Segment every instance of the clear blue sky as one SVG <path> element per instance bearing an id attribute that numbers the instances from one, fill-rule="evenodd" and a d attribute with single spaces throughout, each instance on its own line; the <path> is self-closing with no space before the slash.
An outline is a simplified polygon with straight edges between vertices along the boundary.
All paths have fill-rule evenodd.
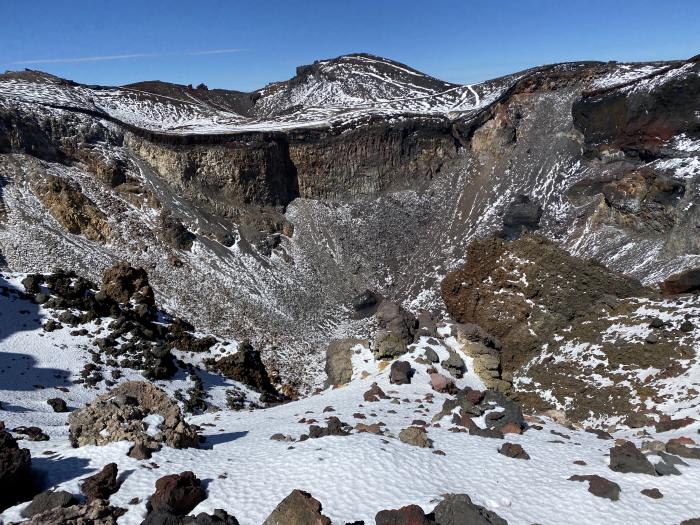
<path id="1" fill-rule="evenodd" d="M 491 78 L 539 64 L 584 59 L 633 61 L 684 58 L 700 53 L 700 0 L 481 0 L 477 2 L 464 0 L 324 0 L 248 1 L 198 0 L 89 0 L 0 0 L 0 70 L 38 69 L 81 82 L 113 85 L 155 79 L 184 83 L 206 82 L 210 87 L 250 90 L 292 76 L 297 65 L 352 52 L 368 52 L 401 61 L 444 80 L 467 83 Z"/>

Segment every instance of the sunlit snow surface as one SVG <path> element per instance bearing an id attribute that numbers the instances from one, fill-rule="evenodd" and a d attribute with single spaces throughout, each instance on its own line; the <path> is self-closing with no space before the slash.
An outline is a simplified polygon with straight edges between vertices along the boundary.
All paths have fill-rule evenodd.
<path id="1" fill-rule="evenodd" d="M 324 511 L 336 524 L 362 519 L 371 524 L 377 511 L 415 503 L 430 511 L 444 492 L 466 492 L 476 503 L 492 509 L 513 524 L 674 523 L 700 515 L 700 500 L 695 496 L 700 479 L 700 462 L 689 459 L 680 476 L 655 477 L 639 474 L 619 474 L 608 470 L 607 452 L 614 442 L 598 439 L 594 434 L 569 430 L 547 420 L 542 430 L 531 429 L 521 436 L 508 435 L 508 442 L 520 443 L 532 458 L 528 461 L 511 459 L 496 453 L 502 441 L 449 432 L 449 416 L 427 430 L 435 448 L 423 449 L 403 444 L 395 436 L 416 418 L 430 422 L 446 397 L 431 390 L 427 382 L 426 366 L 415 362 L 431 344 L 423 337 L 407 357 L 417 370 L 411 385 L 395 386 L 388 383 L 388 367 L 378 366 L 368 349 L 361 345 L 355 347 L 353 380 L 349 385 L 271 409 L 236 412 L 223 410 L 189 418 L 194 423 L 201 425 L 207 438 L 202 449 L 162 449 L 149 461 L 136 461 L 126 456 L 130 443 L 121 442 L 102 447 L 70 448 L 67 437 L 66 414 L 54 414 L 45 402 L 49 397 L 63 397 L 74 410 L 99 393 L 71 383 L 89 355 L 77 346 L 88 342 L 87 338 L 68 336 L 68 328 L 45 335 L 36 325 L 45 313 L 21 299 L 1 298 L 3 323 L 0 342 L 3 376 L 0 393 L 6 427 L 39 424 L 52 438 L 45 442 L 20 442 L 32 452 L 34 468 L 46 474 L 46 485 L 78 493 L 80 480 L 114 460 L 125 482 L 110 501 L 129 510 L 118 523 L 139 525 L 145 515 L 145 498 L 154 491 L 154 482 L 163 475 L 191 470 L 206 483 L 208 496 L 193 513 L 223 508 L 236 516 L 242 525 L 258 525 L 294 487 L 308 491 L 324 504 Z M 344 437 L 328 437 L 292 443 L 269 440 L 272 434 L 281 433 L 297 438 L 309 428 L 298 421 L 302 418 L 322 420 L 333 414 L 349 424 L 383 422 L 388 432 L 385 436 L 355 433 Z M 616 482 L 622 487 L 621 499 L 615 503 L 587 493 L 586 484 L 566 480 L 572 474 L 598 474 Z M 374 403 L 363 402 L 362 395 L 375 380 L 391 398 Z M 447 346 L 459 351 L 448 327 L 441 330 L 443 346 L 432 344 L 442 360 L 448 356 Z M 696 435 L 698 424 L 659 436 L 663 440 L 679 435 Z M 665 496 L 660 500 L 647 499 L 639 490 L 657 486 Z M 479 379 L 468 373 L 457 385 L 483 387 Z M 178 379 L 157 384 L 169 391 L 189 385 Z M 11 521 L 19 519 L 20 505 L 7 510 L 0 518 Z M 212 403 L 222 407 L 222 387 L 212 388 Z M 614 435 L 638 440 L 625 430 Z M 550 432 L 554 430 L 571 436 L 568 440 Z M 352 414 L 364 413 L 368 419 L 356 420 Z M 429 392 L 435 395 L 433 404 L 424 399 Z M 142 500 L 134 506 L 127 503 L 134 497 Z M 586 466 L 573 465 L 574 460 L 585 460 Z M 147 422 L 151 426 L 159 424 L 155 417 Z M 125 379 L 139 377 L 127 371 Z M 446 456 L 432 454 L 435 449 L 441 450 Z M 473 363 L 464 355 L 469 371 Z M 57 386 L 68 387 L 68 392 L 58 391 Z"/>

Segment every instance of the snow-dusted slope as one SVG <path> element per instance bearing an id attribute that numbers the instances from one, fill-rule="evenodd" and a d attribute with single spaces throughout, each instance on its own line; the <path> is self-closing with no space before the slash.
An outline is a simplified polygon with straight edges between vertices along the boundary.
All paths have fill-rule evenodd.
<path id="1" fill-rule="evenodd" d="M 131 444 L 125 441 L 103 446 L 70 447 L 66 413 L 53 413 L 45 400 L 58 396 L 66 399 L 71 410 L 79 408 L 102 391 L 71 383 L 89 357 L 83 347 L 90 340 L 84 336 L 68 336 L 68 328 L 46 334 L 38 327 L 48 312 L 13 294 L 0 298 L 3 319 L 12 321 L 13 331 L 6 323 L 0 335 L 0 354 L 4 379 L 0 386 L 0 395 L 6 427 L 40 425 L 51 439 L 37 442 L 19 442 L 31 451 L 35 470 L 45 475 L 44 486 L 78 493 L 81 481 L 110 462 L 117 462 L 123 484 L 109 501 L 128 510 L 118 525 L 138 525 L 144 519 L 146 498 L 153 493 L 156 480 L 165 475 L 190 470 L 206 482 L 207 498 L 194 510 L 195 514 L 221 508 L 236 516 L 241 525 L 258 525 L 292 489 L 305 489 L 323 503 L 324 513 L 340 524 L 362 519 L 371 524 L 377 511 L 416 503 L 429 512 L 444 493 L 462 492 L 515 525 L 532 523 L 565 524 L 641 524 L 674 523 L 700 515 L 700 503 L 694 492 L 700 480 L 700 461 L 689 459 L 677 469 L 682 474 L 662 477 L 614 472 L 608 468 L 608 452 L 613 443 L 581 429 L 568 428 L 548 419 L 530 418 L 531 427 L 523 435 L 509 434 L 502 440 L 455 432 L 450 415 L 435 419 L 448 395 L 435 392 L 428 382 L 427 364 L 419 358 L 430 348 L 443 360 L 454 350 L 462 355 L 469 371 L 474 370 L 471 359 L 462 352 L 448 325 L 440 330 L 440 340 L 422 337 L 405 357 L 416 370 L 410 385 L 391 385 L 387 363 L 377 363 L 368 348 L 358 343 L 353 356 L 353 377 L 350 384 L 271 409 L 235 412 L 224 408 L 224 390 L 236 384 L 225 380 L 204 380 L 210 403 L 225 409 L 189 418 L 191 422 L 200 425 L 206 438 L 201 449 L 162 449 L 146 462 L 126 457 Z M 353 430 L 350 434 L 297 441 L 314 419 L 322 425 L 331 415 L 350 425 L 381 423 L 381 435 Z M 588 492 L 584 483 L 567 480 L 572 475 L 598 474 L 620 485 L 620 501 L 601 499 Z M 639 445 L 695 433 L 700 422 L 679 430 L 659 434 L 650 426 L 642 432 L 620 429 L 613 437 L 631 439 Z M 398 434 L 417 420 L 423 421 L 433 448 L 421 448 L 400 442 Z M 496 452 L 504 442 L 521 444 L 531 459 L 511 459 Z M 365 402 L 363 395 L 375 381 L 389 396 L 376 402 Z M 181 377 L 157 383 L 169 392 L 191 385 Z M 469 372 L 456 385 L 484 388 L 480 378 Z M 6 521 L 20 520 L 21 503 L 0 515 Z M 655 501 L 639 492 L 652 487 L 660 489 L 664 498 Z M 18 290 L 17 276 L 5 276 L 7 287 Z M 275 433 L 288 436 L 290 441 L 269 439 Z M 121 380 L 137 378 L 127 373 Z M 473 420 L 483 426 L 483 416 Z M 447 373 L 439 363 L 436 370 Z M 661 460 L 650 454 L 653 463 Z"/>
<path id="2" fill-rule="evenodd" d="M 273 84 L 252 94 L 254 102 L 249 111 L 238 113 L 231 108 L 202 96 L 202 91 L 180 86 L 173 87 L 171 96 L 144 83 L 117 88 L 83 86 L 38 73 L 11 74 L 0 78 L 0 101 L 69 107 L 88 111 L 101 112 L 116 120 L 148 130 L 172 133 L 234 133 L 238 132 L 291 129 L 297 127 L 319 127 L 366 118 L 373 115 L 398 116 L 403 114 L 456 115 L 482 108 L 500 95 L 516 77 L 472 86 L 465 86 L 443 82 L 396 62 L 367 55 L 349 55 L 335 59 L 323 61 L 299 68 L 297 76 L 289 81 Z"/>

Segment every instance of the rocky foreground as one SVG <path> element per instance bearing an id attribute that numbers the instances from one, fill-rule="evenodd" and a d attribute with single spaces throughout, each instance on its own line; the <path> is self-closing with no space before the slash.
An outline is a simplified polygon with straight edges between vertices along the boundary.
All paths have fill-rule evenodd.
<path id="1" fill-rule="evenodd" d="M 230 342 L 197 332 L 193 326 L 156 308 L 147 273 L 122 262 L 106 271 L 99 285 L 67 271 L 4 278 L 3 295 L 2 370 L 7 388 L 0 392 L 5 420 L 0 453 L 3 517 L 7 523 L 282 524 L 356 523 L 456 525 L 466 523 L 557 523 L 563 505 L 585 510 L 585 522 L 655 522 L 691 524 L 700 514 L 692 494 L 700 476 L 699 422 L 697 416 L 699 308 L 693 273 L 672 278 L 659 290 L 571 256 L 543 238 L 527 235 L 511 242 L 496 238 L 472 244 L 464 268 L 448 276 L 441 286 L 451 318 L 439 320 L 425 312 L 417 316 L 373 291 L 364 292 L 353 301 L 354 315 L 375 317 L 378 328 L 372 340 L 352 338 L 332 341 L 326 352 L 326 388 L 304 398 L 280 390 L 249 342 Z M 620 366 L 600 365 L 605 357 Z M 578 523 L 569 515 L 561 522 Z"/>

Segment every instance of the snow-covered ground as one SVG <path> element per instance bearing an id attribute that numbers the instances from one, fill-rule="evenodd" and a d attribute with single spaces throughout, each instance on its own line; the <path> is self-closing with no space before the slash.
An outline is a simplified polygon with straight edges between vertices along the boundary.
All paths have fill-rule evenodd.
<path id="1" fill-rule="evenodd" d="M 189 419 L 203 428 L 207 439 L 202 449 L 163 449 L 146 462 L 127 458 L 128 442 L 72 448 L 68 441 L 67 414 L 53 414 L 45 399 L 58 396 L 66 399 L 71 409 L 82 406 L 99 392 L 71 383 L 89 357 L 80 345 L 89 343 L 88 338 L 69 336 L 67 328 L 46 334 L 38 327 L 45 312 L 13 294 L 1 298 L 0 350 L 2 418 L 9 429 L 22 425 L 40 425 L 50 437 L 50 441 L 20 443 L 31 450 L 34 468 L 46 474 L 46 485 L 79 493 L 79 481 L 113 460 L 118 464 L 123 485 L 110 501 L 129 510 L 118 523 L 137 524 L 144 518 L 146 498 L 153 492 L 155 481 L 164 475 L 190 470 L 205 482 L 208 496 L 193 512 L 224 508 L 244 525 L 258 525 L 293 488 L 307 490 L 323 504 L 325 513 L 337 524 L 362 519 L 371 524 L 377 511 L 415 503 L 430 511 L 444 492 L 467 492 L 474 502 L 493 510 L 513 524 L 672 523 L 700 516 L 700 500 L 695 496 L 700 482 L 700 461 L 687 459 L 680 476 L 654 477 L 641 474 L 622 474 L 609 470 L 607 452 L 614 442 L 580 430 L 572 430 L 545 419 L 540 430 L 531 428 L 522 435 L 507 435 L 506 441 L 521 444 L 531 457 L 528 461 L 508 458 L 496 452 L 504 441 L 451 432 L 450 416 L 427 428 L 434 449 L 413 447 L 397 440 L 398 432 L 417 419 L 430 423 L 447 396 L 431 390 L 425 364 L 416 361 L 431 346 L 443 360 L 451 349 L 460 352 L 457 340 L 444 329 L 442 341 L 421 339 L 406 358 L 417 371 L 410 385 L 390 385 L 386 363 L 377 363 L 368 348 L 357 344 L 353 358 L 353 379 L 350 384 L 267 410 L 233 412 L 221 404 L 223 389 L 235 383 L 221 380 L 216 388 L 205 381 L 212 403 L 222 408 Z M 318 420 L 321 425 L 331 415 L 349 424 L 383 422 L 385 436 L 361 433 L 290 442 L 269 440 L 279 432 L 295 439 L 309 430 L 301 418 Z M 573 474 L 598 474 L 619 484 L 622 490 L 619 502 L 599 498 L 588 492 L 586 484 L 567 480 Z M 697 435 L 699 422 L 691 426 L 657 436 L 651 427 L 641 431 L 620 430 L 613 435 L 637 441 Z M 374 402 L 363 402 L 363 394 L 375 381 L 391 398 Z M 455 383 L 459 386 L 484 387 L 472 372 L 471 360 L 463 355 L 469 372 Z M 665 496 L 656 501 L 641 494 L 639 490 L 657 487 Z M 169 391 L 188 386 L 182 379 L 157 383 Z M 16 521 L 23 504 L 7 510 L 0 519 Z M 14 288 L 18 279 L 10 277 L 7 281 Z M 125 370 L 125 379 L 139 377 Z M 139 504 L 128 504 L 136 496 Z"/>

